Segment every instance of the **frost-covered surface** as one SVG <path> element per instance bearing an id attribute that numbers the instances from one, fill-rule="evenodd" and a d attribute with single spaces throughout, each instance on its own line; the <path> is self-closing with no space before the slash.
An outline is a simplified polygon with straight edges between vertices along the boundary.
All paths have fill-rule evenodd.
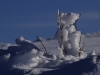
<path id="1" fill-rule="evenodd" d="M 57 39 L 59 43 L 61 49 L 65 51 L 62 52 L 66 54 L 64 55 L 68 55 L 81 56 L 83 54 L 84 55 L 85 54 L 82 50 L 81 52 L 80 41 L 83 39 L 80 39 L 82 34 L 81 31 L 77 31 L 76 23 L 80 16 L 80 14 L 72 13 L 60 13 L 59 9 L 58 12 L 58 18 L 57 16 L 58 29 L 54 37 L 56 38 L 54 39 Z"/>
<path id="2" fill-rule="evenodd" d="M 0 75 L 34 75 L 38 74 L 45 75 L 56 75 L 54 74 L 63 75 L 61 74 L 66 75 L 66 74 L 69 75 L 100 75 L 100 68 L 99 70 L 100 64 L 100 55 L 99 57 L 100 50 L 99 52 L 100 37 L 97 37 L 93 38 L 86 38 L 84 49 L 85 52 L 89 54 L 88 55 L 86 58 L 86 56 L 80 57 L 82 58 L 72 56 L 70 55 L 65 56 L 67 57 L 63 57 L 61 50 L 57 41 L 55 40 L 46 40 L 42 41 L 44 44 L 47 50 L 48 54 L 43 53 L 45 52 L 40 42 L 31 42 L 31 44 L 33 44 L 39 48 L 41 50 L 38 50 L 34 48 L 33 49 L 24 51 L 24 49 L 20 47 L 21 48 L 14 47 L 19 45 L 8 44 L 4 44 L 4 46 L 1 46 L 3 44 L 0 44 L 0 70 Z M 12 50 L 9 52 L 9 46 L 11 50 L 12 48 L 12 46 L 14 46 L 13 51 L 12 53 Z M 5 51 L 5 47 L 7 48 L 6 50 L 7 52 L 2 52 L 3 49 Z M 93 48 L 89 49 L 90 45 Z M 13 54 L 15 50 L 15 52 L 17 53 Z M 93 44 L 90 44 L 91 43 Z"/>

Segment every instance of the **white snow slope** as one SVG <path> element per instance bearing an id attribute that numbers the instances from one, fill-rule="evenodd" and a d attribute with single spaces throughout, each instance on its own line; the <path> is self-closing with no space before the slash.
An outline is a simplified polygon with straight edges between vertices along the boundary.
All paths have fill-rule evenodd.
<path id="1" fill-rule="evenodd" d="M 45 39 L 42 41 L 44 44 L 47 50 L 48 54 L 46 54 L 44 49 L 39 41 L 35 42 L 32 42 L 21 37 L 21 38 L 16 39 L 17 43 L 18 44 L 12 45 L 14 44 L 5 44 L 1 43 L 0 46 L 0 75 L 100 75 L 99 66 L 100 68 L 100 50 L 99 52 L 100 46 L 100 37 L 96 37 L 88 38 L 85 39 L 84 52 L 87 53 L 87 56 L 83 56 L 79 58 L 80 57 L 76 57 L 69 55 L 64 57 L 62 54 L 61 49 L 60 51 L 59 45 L 57 41 L 57 40 L 52 39 L 46 40 Z M 98 55 L 95 55 L 95 51 L 96 53 Z M 93 53 L 90 52 L 94 51 L 93 52 Z"/>

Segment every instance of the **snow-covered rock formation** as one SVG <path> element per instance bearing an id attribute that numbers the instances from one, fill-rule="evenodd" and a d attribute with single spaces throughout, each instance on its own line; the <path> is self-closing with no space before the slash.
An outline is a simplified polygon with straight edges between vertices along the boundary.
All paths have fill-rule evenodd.
<path id="1" fill-rule="evenodd" d="M 57 19 L 58 29 L 55 35 L 55 37 L 58 41 L 60 45 L 60 47 L 62 50 L 64 54 L 64 55 L 68 54 L 76 56 L 80 56 L 82 52 L 82 50 L 80 46 L 80 41 L 82 40 L 81 37 L 82 35 L 80 31 L 77 31 L 76 23 L 80 16 L 80 14 L 72 13 L 60 13 L 59 9 L 58 11 L 58 14 Z"/>

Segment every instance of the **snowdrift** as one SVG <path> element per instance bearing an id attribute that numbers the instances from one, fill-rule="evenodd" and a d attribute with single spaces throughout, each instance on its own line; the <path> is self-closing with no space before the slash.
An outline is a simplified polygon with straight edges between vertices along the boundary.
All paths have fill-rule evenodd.
<path id="1" fill-rule="evenodd" d="M 23 46 L 18 48 L 17 47 L 17 46 L 21 46 L 20 45 L 4 44 L 0 44 L 1 48 L 2 50 L 7 52 L 3 54 L 4 53 L 0 53 L 0 75 L 40 75 L 38 74 L 43 75 L 56 75 L 54 74 L 63 75 L 61 74 L 66 75 L 66 74 L 69 75 L 99 75 L 99 68 L 100 56 L 98 55 L 94 55 L 88 54 L 90 55 L 86 57 L 86 56 L 79 58 L 80 57 L 76 57 L 69 55 L 65 57 L 63 57 L 60 49 L 58 48 L 52 48 L 52 50 L 50 48 L 50 51 L 56 52 L 55 53 L 56 54 L 45 54 L 43 50 L 40 51 L 40 50 L 35 49 L 35 47 L 30 50 L 24 49 L 27 51 L 23 51 Z M 52 42 L 53 45 L 55 41 L 56 40 L 50 40 L 48 41 L 44 40 L 46 41 L 42 41 L 46 43 L 48 48 L 50 47 L 50 43 L 49 45 L 48 42 Z M 14 55 L 12 52 L 7 51 L 8 50 L 9 50 L 9 46 L 10 47 L 13 47 L 11 46 L 16 46 L 16 47 L 10 48 L 12 50 L 13 48 Z M 31 42 L 30 43 L 34 45 L 36 43 L 36 46 L 39 47 L 39 43 L 41 42 L 35 42 L 35 43 Z M 60 53 L 57 55 L 56 53 Z M 24 41 L 26 41 L 25 38 Z M 4 49 L 5 47 L 6 49 L 6 50 Z M 0 51 L 1 52 L 2 52 L 1 50 Z M 23 44 L 24 46 L 24 43 Z M 1 46 L 2 45 L 4 46 Z M 27 45 L 26 46 L 27 48 Z M 15 53 L 16 52 L 18 53 Z"/>

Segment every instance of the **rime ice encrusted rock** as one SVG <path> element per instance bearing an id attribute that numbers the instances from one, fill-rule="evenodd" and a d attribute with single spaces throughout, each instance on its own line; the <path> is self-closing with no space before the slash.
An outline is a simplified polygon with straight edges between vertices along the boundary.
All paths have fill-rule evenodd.
<path id="1" fill-rule="evenodd" d="M 58 29 L 54 37 L 58 40 L 58 44 L 59 42 L 61 49 L 62 47 L 62 51 L 64 48 L 64 53 L 69 55 L 80 56 L 82 53 L 80 49 L 81 49 L 80 44 L 81 39 L 82 41 L 81 37 L 82 35 L 80 31 L 77 31 L 76 24 L 76 23 L 80 16 L 80 14 L 72 13 L 60 13 L 59 9 L 58 11 L 58 15 L 57 19 Z"/>

